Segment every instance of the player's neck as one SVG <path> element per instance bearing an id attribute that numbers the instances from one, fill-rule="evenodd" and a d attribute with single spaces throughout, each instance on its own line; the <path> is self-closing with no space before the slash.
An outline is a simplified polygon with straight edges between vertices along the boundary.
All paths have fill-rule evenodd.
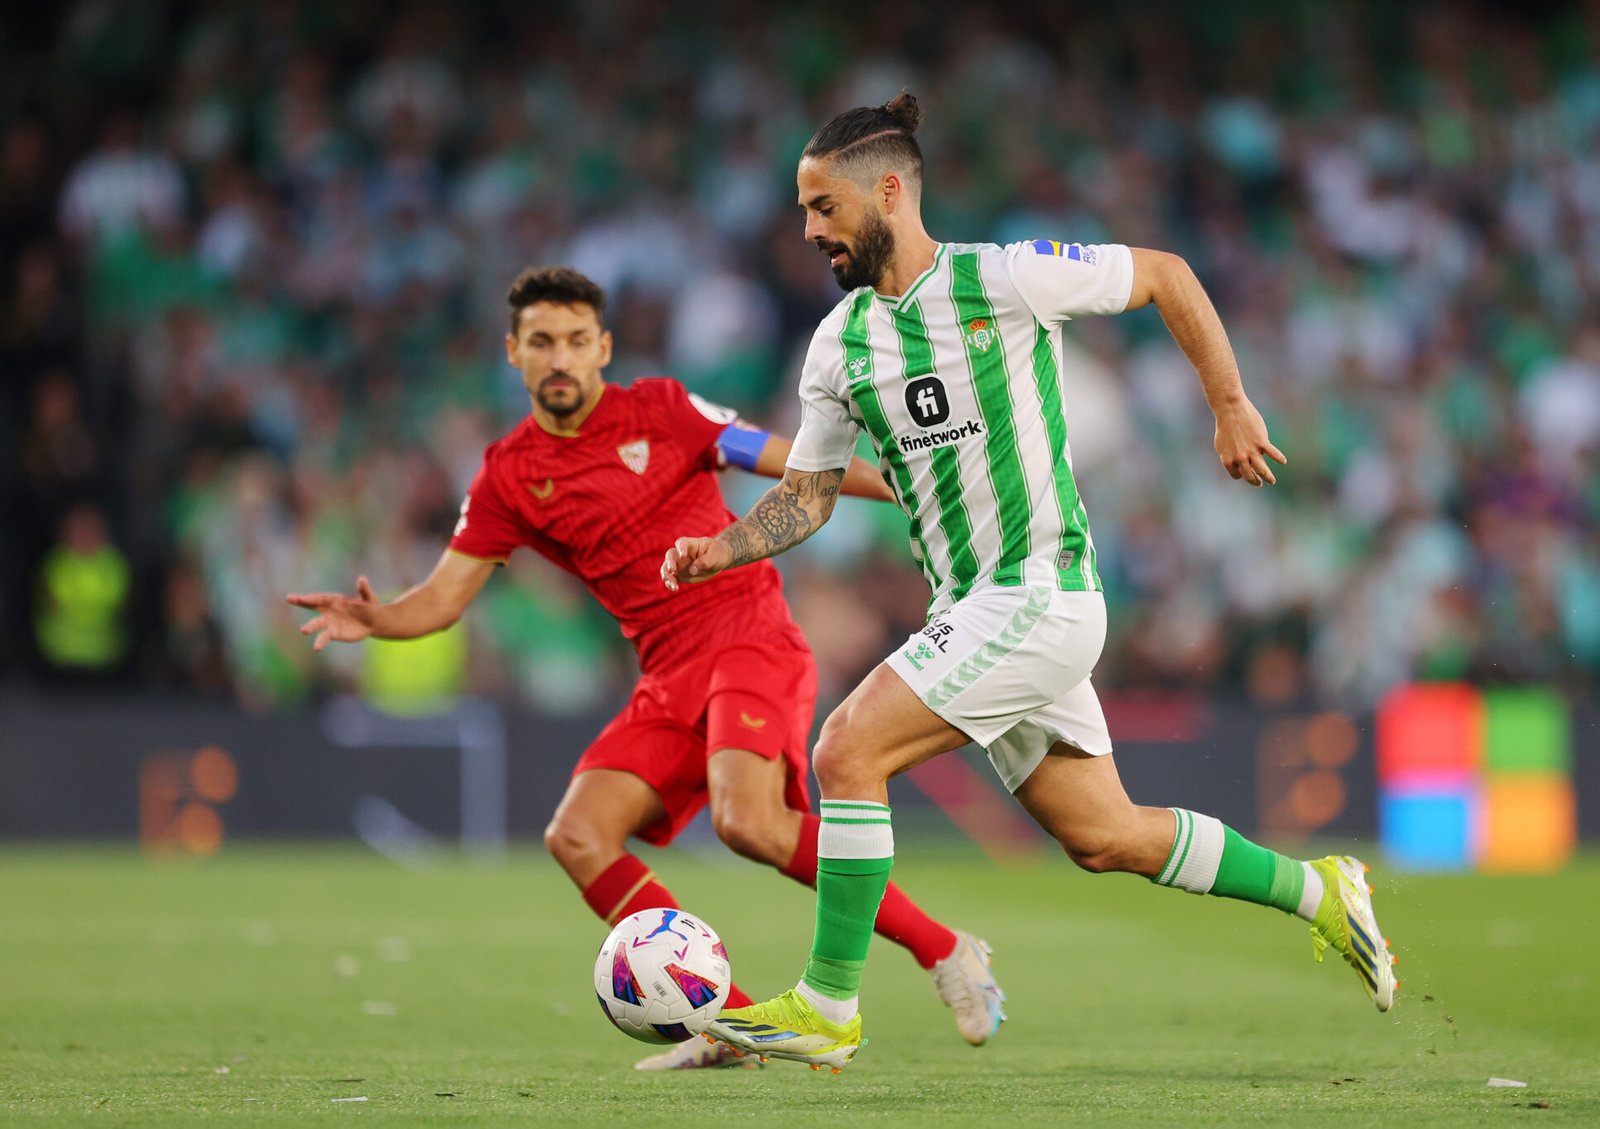
<path id="1" fill-rule="evenodd" d="M 541 409 L 536 401 L 532 401 L 532 417 L 541 429 L 552 435 L 569 438 L 578 436 L 583 423 L 590 416 L 601 400 L 608 386 L 602 382 L 595 396 L 575 412 L 562 416 L 558 416 Z"/>
<path id="2" fill-rule="evenodd" d="M 900 298 L 932 266 L 937 254 L 938 244 L 920 228 L 914 235 L 902 238 L 898 243 L 894 254 L 881 280 L 874 288 L 877 293 L 886 298 Z"/>

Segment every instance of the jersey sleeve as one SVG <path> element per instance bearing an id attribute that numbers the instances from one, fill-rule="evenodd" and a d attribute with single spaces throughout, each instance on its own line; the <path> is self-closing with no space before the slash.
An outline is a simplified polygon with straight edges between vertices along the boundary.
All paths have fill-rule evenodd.
<path id="1" fill-rule="evenodd" d="M 1130 248 L 1120 244 L 1086 245 L 1040 239 L 1007 247 L 1007 261 L 1011 277 L 1021 296 L 1041 322 L 1050 326 L 1081 315 L 1106 315 L 1124 312 L 1131 293 L 1134 272 Z"/>
<path id="2" fill-rule="evenodd" d="M 700 464 L 715 469 L 722 464 L 722 456 L 716 447 L 724 431 L 739 418 L 736 411 L 708 401 L 689 391 L 678 381 L 666 378 L 650 378 L 635 382 L 633 389 L 651 398 L 653 405 L 661 414 L 665 430 Z"/>
<path id="3" fill-rule="evenodd" d="M 514 549 L 530 542 L 520 517 L 502 500 L 497 488 L 491 459 L 486 457 L 460 509 L 460 516 L 448 546 L 449 550 L 474 559 L 504 564 Z"/>
<path id="4" fill-rule="evenodd" d="M 800 381 L 801 418 L 787 462 L 788 467 L 804 473 L 847 468 L 853 456 L 860 425 L 851 411 L 842 355 L 837 337 L 820 329 L 814 336 L 805 360 Z"/>

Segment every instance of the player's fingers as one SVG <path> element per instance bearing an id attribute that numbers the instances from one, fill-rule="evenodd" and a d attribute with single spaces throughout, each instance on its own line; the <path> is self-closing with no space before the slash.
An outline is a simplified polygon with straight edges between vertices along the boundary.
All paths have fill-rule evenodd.
<path id="1" fill-rule="evenodd" d="M 1266 453 L 1277 462 L 1281 465 L 1287 465 L 1287 458 L 1275 445 L 1268 443 L 1265 448 Z"/>
<path id="2" fill-rule="evenodd" d="M 1276 485 L 1275 477 L 1262 454 L 1258 453 L 1251 456 L 1250 464 L 1252 468 L 1260 480 L 1259 485 Z"/>
<path id="3" fill-rule="evenodd" d="M 327 593 L 314 593 L 310 594 L 290 594 L 286 596 L 287 602 L 292 605 L 312 609 L 324 607 L 332 601 L 332 595 Z"/>
<path id="4" fill-rule="evenodd" d="M 314 642 L 314 651 L 319 652 L 323 650 L 329 641 L 330 635 L 329 631 L 323 631 Z"/>
<path id="5" fill-rule="evenodd" d="M 376 602 L 376 597 L 368 578 L 365 576 L 359 576 L 357 584 L 357 591 L 361 599 L 372 602 Z"/>
<path id="6" fill-rule="evenodd" d="M 675 546 L 675 572 L 691 576 L 699 572 L 698 559 L 700 555 L 701 538 L 679 538 Z"/>
<path id="7" fill-rule="evenodd" d="M 1224 459 L 1223 462 L 1224 468 L 1231 478 L 1238 479 L 1242 477 L 1241 469 L 1235 461 Z"/>
<path id="8" fill-rule="evenodd" d="M 301 625 L 299 629 L 302 635 L 309 635 L 322 629 L 325 625 L 325 619 L 321 616 L 317 616 Z"/>

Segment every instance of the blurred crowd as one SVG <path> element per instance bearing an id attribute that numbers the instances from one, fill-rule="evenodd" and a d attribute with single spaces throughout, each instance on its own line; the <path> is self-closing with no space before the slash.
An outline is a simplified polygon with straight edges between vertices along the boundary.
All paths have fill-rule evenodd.
<path id="1" fill-rule="evenodd" d="M 835 112 L 911 89 L 924 104 L 928 229 L 937 239 L 1114 241 L 1178 251 L 1195 267 L 1222 312 L 1249 388 L 1290 460 L 1275 489 L 1255 492 L 1225 477 L 1211 449 L 1211 420 L 1189 368 L 1153 311 L 1071 325 L 1065 370 L 1070 434 L 1113 615 L 1102 686 L 1214 688 L 1268 703 L 1329 701 L 1361 707 L 1405 677 L 1551 681 L 1583 692 L 1600 665 L 1600 4 L 1222 3 L 1086 10 L 1055 3 L 747 5 L 610 0 L 554 5 L 285 0 L 246 4 L 92 0 L 17 16 L 0 39 L 0 451 L 0 680 L 175 688 L 269 707 L 351 683 L 406 696 L 470 689 L 513 695 L 552 712 L 603 706 L 630 680 L 630 659 L 613 626 L 570 579 L 525 551 L 489 587 L 456 637 L 396 655 L 381 646 L 310 653 L 284 592 L 352 587 L 359 573 L 390 595 L 427 575 L 485 446 L 528 411 L 502 350 L 506 285 L 525 264 L 571 263 L 608 288 L 617 381 L 662 372 L 772 428 L 793 429 L 798 362 L 814 325 L 840 296 L 822 258 L 803 241 L 792 168 L 806 137 Z M 818 653 L 825 694 L 839 694 L 921 621 L 925 598 L 895 511 L 855 502 L 783 566 L 791 602 Z M 761 488 L 735 471 L 726 481 L 736 511 Z"/>

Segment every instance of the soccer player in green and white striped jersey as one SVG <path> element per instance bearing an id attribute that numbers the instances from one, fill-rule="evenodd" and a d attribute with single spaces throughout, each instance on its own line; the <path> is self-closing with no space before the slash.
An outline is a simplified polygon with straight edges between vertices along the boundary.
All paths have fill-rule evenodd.
<path id="1" fill-rule="evenodd" d="M 1216 418 L 1215 449 L 1230 476 L 1259 487 L 1275 483 L 1271 462 L 1286 463 L 1244 391 L 1226 333 L 1188 264 L 1174 255 L 1117 245 L 1086 246 L 1043 239 L 1006 246 L 937 243 L 920 221 L 922 158 L 914 136 L 922 111 L 904 93 L 883 107 L 853 109 L 834 118 L 807 144 L 796 176 L 809 239 L 825 254 L 846 296 L 815 332 L 801 378 L 803 414 L 784 478 L 743 518 L 714 538 L 680 538 L 662 564 L 669 589 L 786 550 L 828 520 L 859 431 L 866 431 L 911 526 L 911 549 L 933 590 L 929 621 L 865 679 L 827 721 L 812 761 L 822 791 L 817 920 L 810 960 L 797 987 L 769 1002 L 724 1012 L 710 1032 L 739 1049 L 840 1068 L 862 1044 L 858 996 L 874 915 L 894 858 L 887 778 L 971 740 L 985 747 L 997 773 L 1031 816 L 1086 870 L 1140 873 L 1160 884 L 1273 906 L 1311 921 L 1316 957 L 1331 945 L 1350 963 L 1380 1011 L 1391 1007 L 1396 983 L 1360 863 L 1346 855 L 1299 862 L 1252 843 L 1208 815 L 1132 804 L 1122 787 L 1090 675 L 1105 639 L 1105 611 L 1092 537 L 1071 464 L 1058 361 L 1065 325 L 1077 316 L 1114 314 L 1153 303 L 1193 366 Z M 995 1025 L 1003 1018 L 997 989 L 990 1003 Z"/>

